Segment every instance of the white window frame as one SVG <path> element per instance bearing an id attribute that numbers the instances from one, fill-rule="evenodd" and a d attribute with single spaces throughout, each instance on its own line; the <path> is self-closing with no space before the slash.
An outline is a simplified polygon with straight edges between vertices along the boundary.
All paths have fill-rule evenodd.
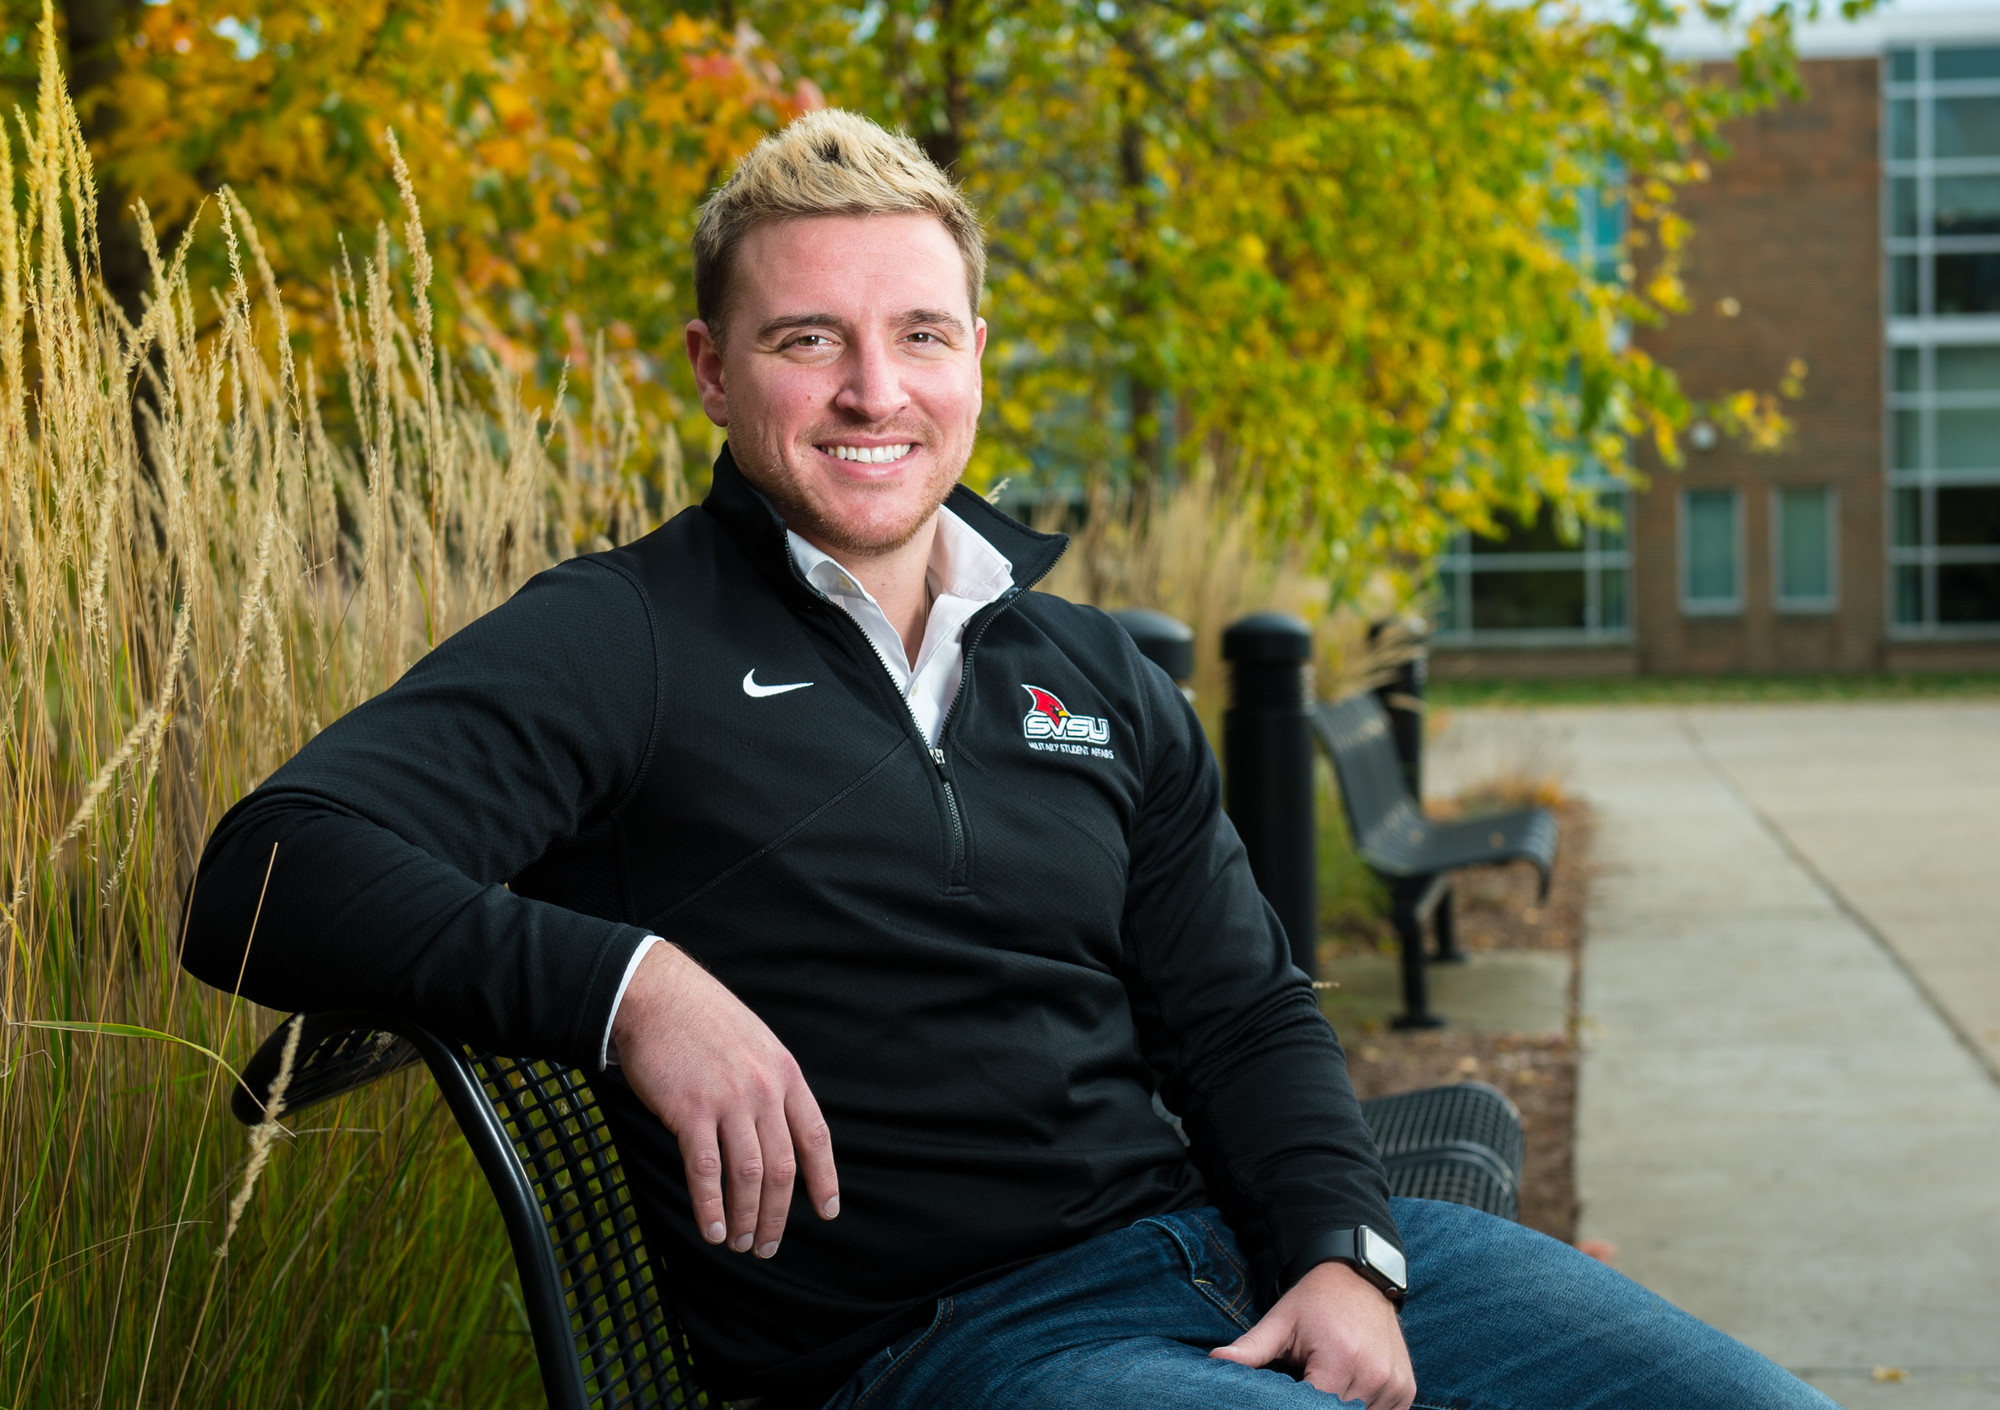
<path id="1" fill-rule="evenodd" d="M 1950 623 L 1940 621 L 1938 575 L 1940 567 L 2000 561 L 2000 547 L 1939 547 L 1936 498 L 1939 489 L 2000 485 L 2000 465 L 1976 470 L 1942 470 L 1937 467 L 1937 411 L 2000 405 L 2000 390 L 1938 392 L 1935 379 L 1936 349 L 1953 345 L 2000 346 L 2000 314 L 1944 315 L 1934 314 L 1934 255 L 1943 251 L 2000 249 L 2000 236 L 1938 237 L 1931 231 L 1936 177 L 1958 175 L 2000 175 L 2000 156 L 1940 160 L 1931 151 L 1932 99 L 1949 96 L 2000 96 L 2000 79 L 1936 81 L 1932 57 L 1938 49 L 1994 46 L 1994 37 L 1968 34 L 1894 46 L 1915 53 L 1915 74 L 1912 80 L 1897 81 L 1888 54 L 1882 60 L 1881 148 L 1883 179 L 1880 204 L 1884 255 L 1881 292 L 1885 317 L 1882 533 L 1884 552 L 1883 623 L 1891 640 L 1992 640 L 2000 637 L 2000 622 Z M 1900 255 L 1917 257 L 1919 308 L 1917 316 L 1897 315 L 1893 303 L 1893 261 Z M 1915 158 L 1898 158 L 1890 148 L 1890 103 L 1910 99 L 1918 138 Z M 1916 180 L 1917 233 L 1900 237 L 1893 229 L 1893 181 L 1900 176 Z M 1918 493 L 1919 542 L 1902 546 L 1895 541 L 1896 494 L 1905 489 Z M 1916 466 L 1898 465 L 1895 444 L 1898 411 L 1917 417 L 1919 442 Z M 1896 619 L 1898 572 L 1916 574 L 1920 612 L 1916 622 Z M 1899 392 L 1894 376 L 1897 350 L 1913 350 L 1920 362 L 1919 389 Z"/>
<path id="2" fill-rule="evenodd" d="M 1771 595 L 1775 611 L 1788 615 L 1824 615 L 1837 611 L 1839 598 L 1840 562 L 1840 498 L 1838 488 L 1828 483 L 1773 485 L 1769 497 Z M 1782 500 L 1787 491 L 1818 491 L 1825 494 L 1827 503 L 1827 533 L 1828 591 L 1824 596 L 1810 597 L 1785 596 L 1782 589 L 1783 555 L 1784 550 Z"/>
<path id="3" fill-rule="evenodd" d="M 1696 486 L 1682 489 L 1678 497 L 1677 547 L 1680 609 L 1685 617 L 1741 616 L 1744 607 L 1745 552 L 1744 497 L 1740 488 L 1732 486 Z M 1727 494 L 1733 505 L 1733 539 L 1735 594 L 1728 598 L 1693 598 L 1690 594 L 1692 564 L 1689 525 L 1690 497 L 1695 494 Z"/>

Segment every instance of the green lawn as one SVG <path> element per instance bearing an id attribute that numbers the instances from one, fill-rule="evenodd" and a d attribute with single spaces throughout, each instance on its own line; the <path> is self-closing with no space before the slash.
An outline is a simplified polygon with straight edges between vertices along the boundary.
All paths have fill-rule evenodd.
<path id="1" fill-rule="evenodd" d="M 1899 674 L 1584 677 L 1508 680 L 1431 680 L 1427 691 L 1430 701 L 1442 706 L 1538 706 L 1542 705 L 1776 702 L 2000 697 L 2000 672 Z"/>

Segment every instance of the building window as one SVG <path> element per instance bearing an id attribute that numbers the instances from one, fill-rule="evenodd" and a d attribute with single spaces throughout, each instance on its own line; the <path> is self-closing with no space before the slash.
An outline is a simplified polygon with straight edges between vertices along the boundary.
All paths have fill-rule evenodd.
<path id="1" fill-rule="evenodd" d="M 1777 487 L 1772 495 L 1774 602 L 1780 612 L 1829 612 L 1836 606 L 1836 496 L 1829 487 Z"/>
<path id="2" fill-rule="evenodd" d="M 1888 74 L 1884 153 L 1889 186 L 1886 205 L 1891 315 L 1900 318 L 2000 314 L 2000 47 L 1926 47 L 1892 53 Z"/>
<path id="3" fill-rule="evenodd" d="M 1620 488 L 1599 491 L 1596 506 L 1614 519 L 1612 524 L 1576 523 L 1567 530 L 1553 507 L 1545 504 L 1531 524 L 1502 516 L 1500 537 L 1460 534 L 1439 563 L 1437 637 L 1440 642 L 1491 645 L 1561 645 L 1629 641 L 1629 593 L 1630 557 L 1624 528 L 1629 496 Z"/>
<path id="4" fill-rule="evenodd" d="M 1928 330 L 1930 341 L 1891 348 L 1889 511 L 1891 633 L 1899 636 L 1990 635 L 2000 631 L 2000 342 L 1956 344 L 1939 340 L 1937 330 Z"/>
<path id="5" fill-rule="evenodd" d="M 1685 490 L 1681 497 L 1681 547 L 1682 605 L 1684 613 L 1691 615 L 1733 614 L 1742 610 L 1741 573 L 1741 520 L 1738 491 L 1732 489 Z"/>
<path id="6" fill-rule="evenodd" d="M 1888 558 L 1890 631 L 1896 637 L 2000 635 L 2000 46 L 1921 45 L 1891 52 L 1885 68 L 1885 242 L 1889 304 Z"/>

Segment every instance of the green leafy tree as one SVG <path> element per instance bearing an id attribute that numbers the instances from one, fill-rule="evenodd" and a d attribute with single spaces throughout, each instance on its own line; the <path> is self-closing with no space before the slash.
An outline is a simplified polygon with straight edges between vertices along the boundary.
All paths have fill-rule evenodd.
<path id="1" fill-rule="evenodd" d="M 992 224 L 990 407 L 980 472 L 1127 487 L 1138 497 L 1196 461 L 1212 462 L 1239 502 L 1355 582 L 1382 565 L 1420 565 L 1460 526 L 1491 527 L 1500 509 L 1528 516 L 1543 498 L 1580 510 L 1579 470 L 1629 477 L 1637 439 L 1676 462 L 1675 429 L 1691 413 L 1673 376 L 1628 340 L 1627 331 L 1682 309 L 1677 257 L 1691 230 L 1673 208 L 1676 189 L 1704 176 L 1723 122 L 1793 86 L 1789 4 L 1754 17 L 1709 5 L 1710 17 L 1748 21 L 1742 58 L 1727 82 L 1669 59 L 1661 43 L 1674 11 L 1655 0 L 1603 19 L 1568 6 L 1463 0 L 1251 0 L 875 0 L 855 10 L 762 0 L 742 14 L 836 101 L 903 125 L 964 179 Z M 1621 254 L 1597 265 L 1572 258 L 1571 237 L 1603 198 L 1628 213 Z M 1741 392 L 1711 410 L 1734 429 L 1768 445 L 1785 430 L 1773 396 Z"/>

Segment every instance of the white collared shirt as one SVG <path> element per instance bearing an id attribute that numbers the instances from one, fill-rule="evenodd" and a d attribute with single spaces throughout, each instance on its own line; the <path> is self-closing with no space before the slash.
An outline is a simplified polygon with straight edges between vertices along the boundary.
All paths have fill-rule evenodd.
<path id="1" fill-rule="evenodd" d="M 952 511 L 940 507 L 925 582 L 932 595 L 924 635 L 913 663 L 909 660 L 902 639 L 874 597 L 833 558 L 788 528 L 787 540 L 802 575 L 823 597 L 841 607 L 863 630 L 910 709 L 926 742 L 934 746 L 963 677 L 963 631 L 970 618 L 1013 586 L 1010 561 Z"/>
<path id="2" fill-rule="evenodd" d="M 940 507 L 925 582 L 931 598 L 924 635 L 914 662 L 910 661 L 901 638 L 874 597 L 834 559 L 788 528 L 788 546 L 804 578 L 827 600 L 841 607 L 862 629 L 907 704 L 926 743 L 934 747 L 963 678 L 963 633 L 970 618 L 1014 586 L 1010 562 L 950 509 Z M 611 1045 L 611 1026 L 640 961 L 662 937 L 649 936 L 632 954 L 613 1001 L 600 1049 L 600 1066 L 616 1064 L 617 1056 Z"/>

